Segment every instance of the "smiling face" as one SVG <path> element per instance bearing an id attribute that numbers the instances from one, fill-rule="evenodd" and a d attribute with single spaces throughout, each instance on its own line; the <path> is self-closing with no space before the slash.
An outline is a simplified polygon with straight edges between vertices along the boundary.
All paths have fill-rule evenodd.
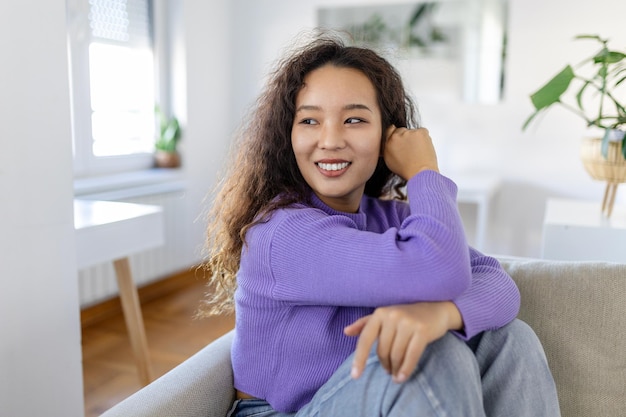
<path id="1" fill-rule="evenodd" d="M 338 211 L 357 212 L 365 188 L 365 184 L 374 172 L 380 155 L 382 132 L 381 115 L 374 86 L 363 72 L 355 69 L 338 67 L 328 64 L 309 73 L 304 79 L 304 84 L 296 97 L 296 109 L 291 136 L 291 142 L 299 170 L 308 184 L 319 198 L 328 206 Z"/>

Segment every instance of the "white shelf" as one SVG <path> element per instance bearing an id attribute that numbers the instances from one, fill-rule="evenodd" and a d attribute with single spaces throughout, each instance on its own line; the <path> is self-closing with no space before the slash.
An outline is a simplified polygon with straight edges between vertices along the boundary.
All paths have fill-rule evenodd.
<path id="1" fill-rule="evenodd" d="M 494 176 L 462 173 L 458 173 L 450 177 L 458 186 L 457 202 L 461 204 L 471 204 L 476 205 L 476 235 L 473 247 L 484 252 L 490 215 L 491 201 L 493 197 L 499 189 L 502 182 L 500 178 Z"/>
<path id="2" fill-rule="evenodd" d="M 542 247 L 542 257 L 547 259 L 585 261 L 589 260 L 626 263 L 626 207 L 615 205 L 611 218 L 604 217 L 601 211 L 601 202 L 595 202 L 561 199 L 549 199 L 547 203 L 543 226 Z"/>

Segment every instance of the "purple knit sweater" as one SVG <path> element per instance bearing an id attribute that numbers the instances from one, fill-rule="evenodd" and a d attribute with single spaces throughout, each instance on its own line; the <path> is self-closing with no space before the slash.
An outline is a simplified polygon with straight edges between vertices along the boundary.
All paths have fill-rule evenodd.
<path id="1" fill-rule="evenodd" d="M 314 196 L 312 206 L 298 205 L 275 211 L 267 222 L 255 226 L 248 231 L 242 255 L 236 294 L 236 330 L 232 348 L 232 358 L 235 388 L 266 401 L 277 411 L 294 412 L 310 401 L 315 393 L 355 349 L 357 338 L 343 335 L 344 327 L 380 306 L 427 301 L 453 300 L 462 314 L 465 328 L 457 336 L 467 340 L 481 331 L 501 327 L 516 317 L 519 307 L 519 293 L 513 281 L 503 270 L 495 259 L 485 256 L 467 246 L 456 202 L 456 184 L 434 171 L 423 171 L 407 182 L 408 203 L 363 197 L 358 213 L 343 213 L 331 209 Z"/>

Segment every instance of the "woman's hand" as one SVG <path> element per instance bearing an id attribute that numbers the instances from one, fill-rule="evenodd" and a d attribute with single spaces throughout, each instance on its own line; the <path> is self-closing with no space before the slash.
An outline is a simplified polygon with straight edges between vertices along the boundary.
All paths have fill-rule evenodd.
<path id="1" fill-rule="evenodd" d="M 451 302 L 423 302 L 419 303 L 377 308 L 373 314 L 361 318 L 344 329 L 345 334 L 351 336 L 359 336 L 355 353 L 351 376 L 356 379 L 361 375 L 370 351 L 376 340 L 378 340 L 377 354 L 384 369 L 392 375 L 394 382 L 400 383 L 405 381 L 414 370 L 423 352 L 428 344 L 444 336 L 448 330 L 461 330 L 463 325 L 460 313 L 455 305 Z"/>
<path id="2" fill-rule="evenodd" d="M 438 172 L 438 166 L 436 153 L 427 129 L 423 128 L 413 129 L 399 128 L 393 125 L 387 129 L 386 134 L 387 139 L 384 146 L 383 155 L 386 164 L 390 170 L 404 179 L 407 180 L 423 170 L 433 170 Z"/>

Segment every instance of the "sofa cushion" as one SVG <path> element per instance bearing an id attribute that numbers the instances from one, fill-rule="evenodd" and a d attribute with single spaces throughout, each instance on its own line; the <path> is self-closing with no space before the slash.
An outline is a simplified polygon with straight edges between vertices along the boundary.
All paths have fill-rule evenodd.
<path id="1" fill-rule="evenodd" d="M 514 259 L 500 258 L 500 262 L 520 287 L 522 302 L 519 318 L 529 324 L 535 331 L 543 344 L 549 364 L 556 382 L 563 416 L 626 416 L 626 265 L 600 262 L 578 262 Z"/>

